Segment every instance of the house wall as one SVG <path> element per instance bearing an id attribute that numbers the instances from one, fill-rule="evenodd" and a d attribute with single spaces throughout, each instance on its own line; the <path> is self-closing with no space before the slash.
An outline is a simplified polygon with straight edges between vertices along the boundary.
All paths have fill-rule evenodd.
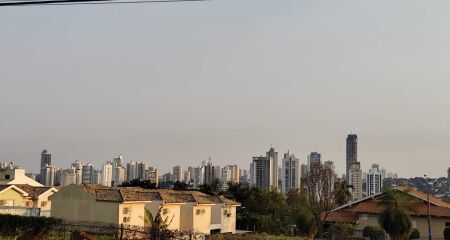
<path id="1" fill-rule="evenodd" d="M 119 224 L 130 225 L 144 227 L 145 217 L 145 213 L 144 206 L 145 208 L 145 203 L 121 203 L 123 204 L 119 204 Z"/>
<path id="2" fill-rule="evenodd" d="M 211 206 L 211 224 L 221 224 L 222 220 L 222 207 L 225 205 L 223 204 L 218 204 Z"/>
<path id="3" fill-rule="evenodd" d="M 221 210 L 221 233 L 235 233 L 236 229 L 236 206 L 223 206 Z"/>
<path id="4" fill-rule="evenodd" d="M 211 216 L 211 205 L 196 205 L 198 206 L 193 206 L 193 230 L 200 233 L 210 234 Z"/>
<path id="5" fill-rule="evenodd" d="M 180 206 L 180 216 L 181 214 L 180 223 L 180 228 L 182 231 L 186 231 L 193 230 L 193 223 L 194 211 L 193 209 L 196 204 L 196 203 L 189 202 L 185 204 Z"/>
<path id="6" fill-rule="evenodd" d="M 13 206 L 25 206 L 25 201 L 26 201 L 22 196 L 22 194 L 13 189 L 9 189 L 5 191 L 4 190 L 1 194 L 0 192 L 0 200 L 13 200 Z"/>
<path id="7" fill-rule="evenodd" d="M 108 223 L 119 224 L 118 216 L 119 207 L 119 203 L 115 202 L 97 201 L 96 202 L 95 197 L 74 185 L 69 185 L 51 196 L 50 197 L 52 204 L 51 216 L 53 217 L 65 219 L 71 221 L 91 221 Z"/>
<path id="8" fill-rule="evenodd" d="M 181 205 L 179 204 L 163 204 L 163 201 L 153 201 L 150 203 L 148 203 L 144 206 L 152 213 L 153 217 L 156 215 L 160 207 L 162 207 L 161 215 L 163 219 L 169 219 L 166 221 L 170 222 L 168 229 L 173 230 L 180 230 L 181 228 L 180 223 L 181 225 Z"/>
<path id="9" fill-rule="evenodd" d="M 450 223 L 450 218 L 438 218 L 432 217 L 431 221 L 432 235 L 433 239 L 443 239 L 443 233 L 445 226 L 446 222 Z M 418 229 L 420 233 L 421 239 L 428 239 L 428 222 L 427 217 L 412 217 L 411 219 L 414 227 Z M 369 225 L 374 226 L 378 226 L 378 215 L 374 215 L 360 214 L 359 221 L 357 225 L 355 225 L 355 230 L 360 230 L 362 231 L 364 227 Z"/>
<path id="10" fill-rule="evenodd" d="M 51 202 L 48 198 L 55 192 L 53 191 L 49 191 L 43 194 L 37 199 L 33 201 L 33 207 L 40 208 L 41 208 L 41 212 L 46 212 L 51 210 Z M 46 202 L 45 205 L 46 206 L 42 206 L 42 202 Z"/>

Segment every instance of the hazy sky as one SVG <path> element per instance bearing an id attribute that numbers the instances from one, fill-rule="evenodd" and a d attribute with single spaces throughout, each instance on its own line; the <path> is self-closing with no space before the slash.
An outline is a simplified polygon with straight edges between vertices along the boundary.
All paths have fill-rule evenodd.
<path id="1" fill-rule="evenodd" d="M 47 148 L 52 154 L 55 165 L 66 168 L 75 160 L 89 161 L 98 166 L 120 154 L 128 160 L 145 161 L 165 172 L 175 165 L 197 165 L 210 156 L 219 165 L 236 163 L 247 169 L 252 156 L 263 154 L 272 144 L 281 155 L 289 149 L 305 163 L 309 151 L 320 151 L 324 160 L 334 160 L 340 174 L 344 172 L 346 135 L 352 131 L 359 136 L 359 158 L 365 171 L 374 163 L 379 163 L 389 171 L 398 172 L 400 176 L 444 176 L 450 164 L 450 2 L 446 0 L 326 1 L 308 0 L 213 0 L 207 2 L 107 5 L 0 7 L 0 161 L 12 161 L 31 171 L 38 172 L 41 150 Z"/>

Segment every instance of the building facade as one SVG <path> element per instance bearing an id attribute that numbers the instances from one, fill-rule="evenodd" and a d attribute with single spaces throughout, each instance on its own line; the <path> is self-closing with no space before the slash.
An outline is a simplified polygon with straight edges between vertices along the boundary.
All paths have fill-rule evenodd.
<path id="1" fill-rule="evenodd" d="M 296 156 L 289 151 L 288 152 L 284 154 L 284 157 L 282 161 L 282 165 L 281 174 L 282 184 L 281 189 L 283 193 L 287 193 L 288 192 L 292 189 L 300 190 L 301 186 L 301 171 L 300 166 L 301 164 L 299 159 L 295 157 Z"/>

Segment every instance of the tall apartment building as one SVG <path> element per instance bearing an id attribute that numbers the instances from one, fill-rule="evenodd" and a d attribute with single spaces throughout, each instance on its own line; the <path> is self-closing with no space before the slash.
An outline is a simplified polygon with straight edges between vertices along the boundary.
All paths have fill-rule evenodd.
<path id="1" fill-rule="evenodd" d="M 92 184 L 102 184 L 102 171 L 100 170 L 94 170 L 92 182 Z"/>
<path id="2" fill-rule="evenodd" d="M 71 184 L 76 184 L 77 179 L 77 175 L 76 170 L 75 168 L 71 168 L 62 171 L 61 182 L 61 186 L 63 187 L 67 186 Z"/>
<path id="3" fill-rule="evenodd" d="M 108 162 L 104 164 L 102 168 L 102 177 L 101 179 L 102 185 L 106 186 L 111 187 L 113 178 L 112 180 L 113 164 L 110 162 Z"/>
<path id="4" fill-rule="evenodd" d="M 249 182 L 249 175 L 248 170 L 244 169 L 239 169 L 239 182 L 243 183 L 244 184 L 248 184 Z"/>
<path id="5" fill-rule="evenodd" d="M 113 179 L 113 184 L 114 186 L 118 186 L 122 184 L 126 179 L 125 177 L 126 175 L 126 169 L 124 167 L 120 166 L 119 166 L 114 169 L 115 176 L 114 174 Z"/>
<path id="6" fill-rule="evenodd" d="M 193 187 L 195 188 L 199 188 L 201 184 L 202 185 L 203 185 L 204 175 L 204 167 L 196 167 L 194 168 L 193 169 L 193 174 L 192 178 L 193 182 Z"/>
<path id="7" fill-rule="evenodd" d="M 348 178 L 351 165 L 358 162 L 357 153 L 357 147 L 358 139 L 356 134 L 350 134 L 347 136 L 346 143 L 346 174 L 347 178 Z"/>
<path id="8" fill-rule="evenodd" d="M 173 169 L 172 174 L 173 178 L 173 182 L 179 181 L 182 182 L 183 180 L 183 168 L 180 166 L 174 166 Z"/>
<path id="9" fill-rule="evenodd" d="M 132 161 L 128 163 L 127 164 L 127 168 L 126 177 L 127 181 L 130 181 L 138 178 L 137 173 L 137 163 L 136 161 Z"/>
<path id="10" fill-rule="evenodd" d="M 266 151 L 266 157 L 269 159 L 270 163 L 270 170 L 271 174 L 270 181 L 271 187 L 274 188 L 278 189 L 278 179 L 279 181 L 278 170 L 279 167 L 278 162 L 278 152 L 275 152 L 274 148 L 272 146 L 267 153 Z"/>
<path id="11" fill-rule="evenodd" d="M 148 164 L 143 162 L 138 162 L 137 165 L 137 178 L 142 181 L 146 179 L 146 171 L 148 167 Z"/>
<path id="12" fill-rule="evenodd" d="M 363 196 L 363 191 L 362 172 L 359 161 L 358 163 L 353 163 L 350 167 L 348 178 L 349 180 L 349 185 L 350 183 L 353 187 L 352 194 L 352 200 L 355 201 L 361 199 Z"/>
<path id="13" fill-rule="evenodd" d="M 382 168 L 381 170 L 378 164 L 372 164 L 372 166 L 369 170 L 369 171 L 366 175 L 366 192 L 367 196 L 369 196 L 373 195 L 382 191 L 384 175 Z"/>
<path id="14" fill-rule="evenodd" d="M 45 169 L 47 165 L 51 165 L 52 163 L 51 159 L 51 155 L 45 148 L 41 153 L 40 170 L 40 177 L 39 175 L 40 182 L 41 184 L 46 185 L 45 183 L 48 181 L 45 177 L 44 169 Z"/>
<path id="15" fill-rule="evenodd" d="M 94 170 L 95 170 L 92 164 L 91 163 L 87 163 L 82 166 L 82 183 L 89 184 L 93 184 L 94 176 Z"/>
<path id="16" fill-rule="evenodd" d="M 309 170 L 317 166 L 321 165 L 321 154 L 317 152 L 311 152 L 308 156 L 308 170 Z"/>
<path id="17" fill-rule="evenodd" d="M 272 172 L 270 160 L 269 158 L 261 156 L 257 157 L 253 157 L 253 160 L 251 166 L 250 173 L 251 171 L 252 185 L 264 189 L 270 189 L 273 187 L 272 182 Z"/>
<path id="18" fill-rule="evenodd" d="M 148 180 L 152 183 L 156 183 L 154 184 L 158 185 L 158 178 L 159 180 L 158 171 L 156 168 L 152 167 L 148 167 L 146 171 L 146 180 Z"/>
<path id="19" fill-rule="evenodd" d="M 203 184 L 210 185 L 217 179 L 218 179 L 217 172 L 217 166 L 214 166 L 210 161 L 203 167 L 204 169 L 204 177 Z"/>
<path id="20" fill-rule="evenodd" d="M 288 190 L 294 189 L 298 189 L 298 191 L 301 187 L 301 171 L 300 166 L 301 164 L 299 159 L 295 157 L 296 156 L 289 151 L 286 151 L 288 152 L 284 154 L 284 157 L 282 161 L 281 176 L 282 184 L 281 189 L 283 193 L 286 193 L 290 191 Z"/>
<path id="21" fill-rule="evenodd" d="M 82 182 L 82 174 L 83 164 L 78 160 L 76 160 L 71 166 L 75 171 L 76 180 L 75 184 L 81 184 Z"/>
<path id="22" fill-rule="evenodd" d="M 48 186 L 54 186 L 56 174 L 56 170 L 55 166 L 47 164 L 43 169 L 43 171 L 44 183 L 42 183 L 43 185 Z"/>
<path id="23" fill-rule="evenodd" d="M 228 182 L 234 183 L 238 183 L 239 181 L 239 167 L 236 165 L 228 165 L 221 169 L 221 187 L 223 191 L 227 190 L 228 188 Z"/>

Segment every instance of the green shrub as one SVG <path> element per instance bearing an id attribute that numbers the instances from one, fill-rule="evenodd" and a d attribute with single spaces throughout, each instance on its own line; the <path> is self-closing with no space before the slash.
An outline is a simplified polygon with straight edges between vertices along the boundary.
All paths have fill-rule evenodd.
<path id="1" fill-rule="evenodd" d="M 42 217 L 29 217 L 13 215 L 0 215 L 0 236 L 7 237 L 15 237 L 25 235 L 41 236 L 46 234 L 48 232 L 54 227 L 62 223 L 61 219 Z"/>
<path id="2" fill-rule="evenodd" d="M 419 239 L 420 237 L 420 233 L 418 229 L 417 228 L 413 228 L 412 233 L 411 231 L 409 239 Z"/>
<path id="3" fill-rule="evenodd" d="M 384 238 L 384 232 L 381 227 L 375 226 L 366 226 L 363 230 L 363 236 L 370 239 L 371 240 L 383 240 Z"/>
<path id="4" fill-rule="evenodd" d="M 333 240 L 345 240 L 350 239 L 353 234 L 353 229 L 352 225 L 348 224 L 344 224 L 336 223 L 338 224 L 334 224 L 331 228 L 331 235 Z"/>

